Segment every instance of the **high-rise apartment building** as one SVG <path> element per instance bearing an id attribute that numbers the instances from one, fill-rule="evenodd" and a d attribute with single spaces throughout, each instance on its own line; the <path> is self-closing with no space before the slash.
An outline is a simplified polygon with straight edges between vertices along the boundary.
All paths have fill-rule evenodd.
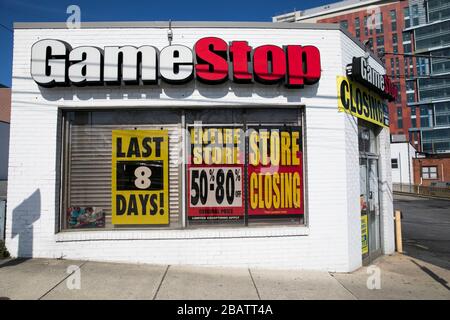
<path id="1" fill-rule="evenodd" d="M 365 44 L 367 48 L 378 54 L 385 64 L 387 73 L 392 79 L 399 90 L 398 99 L 389 104 L 390 129 L 394 140 L 402 136 L 406 137 L 417 149 L 421 149 L 420 131 L 421 123 L 418 108 L 411 108 L 409 104 L 416 105 L 416 87 L 413 81 L 406 81 L 415 77 L 416 69 L 422 68 L 422 60 L 420 65 L 410 56 L 413 51 L 414 41 L 408 28 L 420 23 L 421 11 L 415 6 L 411 7 L 408 1 L 399 0 L 395 1 L 377 0 L 347 0 L 301 11 L 297 11 L 273 17 L 273 22 L 326 23 L 338 23 Z"/>
<path id="2" fill-rule="evenodd" d="M 404 30 L 411 35 L 413 52 L 416 62 L 416 75 L 408 78 L 407 86 L 416 89 L 416 94 L 407 101 L 415 119 L 410 130 L 413 135 L 420 136 L 422 151 L 429 153 L 450 153 L 450 2 L 446 0 L 409 0 L 410 20 L 410 25 Z"/>

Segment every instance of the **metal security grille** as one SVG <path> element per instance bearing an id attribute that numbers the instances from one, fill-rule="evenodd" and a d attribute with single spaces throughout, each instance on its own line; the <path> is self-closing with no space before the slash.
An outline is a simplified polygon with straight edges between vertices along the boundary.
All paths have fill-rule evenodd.
<path id="1" fill-rule="evenodd" d="M 78 115 L 73 113 L 69 116 L 68 133 L 67 167 L 66 186 L 67 190 L 65 204 L 63 209 L 65 213 L 68 208 L 73 206 L 80 207 L 94 207 L 98 209 L 102 209 L 105 214 L 105 228 L 119 228 L 111 224 L 111 194 L 112 130 L 126 130 L 167 129 L 169 133 L 169 193 L 170 227 L 181 227 L 180 205 L 181 193 L 181 165 L 179 160 L 181 156 L 181 123 L 156 125 L 152 124 L 95 124 L 95 118 L 90 113 L 81 121 L 77 120 Z M 64 216 L 63 222 L 68 217 Z M 67 227 L 65 222 L 62 227 Z M 135 115 L 139 118 L 139 112 Z"/>

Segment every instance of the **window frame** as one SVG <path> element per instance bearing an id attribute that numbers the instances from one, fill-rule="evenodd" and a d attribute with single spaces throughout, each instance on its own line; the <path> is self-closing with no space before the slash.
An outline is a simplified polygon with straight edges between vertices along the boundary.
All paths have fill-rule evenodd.
<path id="1" fill-rule="evenodd" d="M 399 167 L 398 159 L 396 158 L 391 158 L 391 169 L 398 169 Z"/>
<path id="2" fill-rule="evenodd" d="M 254 221 L 249 224 L 226 224 L 190 225 L 187 221 L 188 217 L 187 200 L 187 191 L 183 190 L 183 194 L 180 198 L 180 226 L 172 227 L 168 226 L 148 225 L 114 228 L 107 227 L 103 228 L 84 228 L 74 229 L 68 228 L 65 224 L 66 204 L 67 194 L 70 190 L 67 186 L 68 181 L 69 167 L 68 157 L 70 153 L 70 134 L 67 129 L 69 125 L 68 120 L 67 113 L 74 112 L 96 112 L 121 110 L 124 111 L 139 110 L 153 112 L 151 111 L 167 110 L 167 108 L 159 107 L 150 108 L 130 107 L 90 108 L 84 108 L 62 107 L 58 108 L 58 117 L 59 135 L 58 139 L 59 175 L 58 181 L 59 199 L 56 212 L 55 234 L 60 234 L 71 233 L 82 232 L 82 233 L 94 231 L 119 233 L 120 232 L 159 232 L 179 230 L 184 231 L 200 229 L 238 229 L 243 232 L 250 229 L 258 229 L 270 227 L 277 228 L 294 228 L 309 229 L 308 190 L 307 150 L 306 127 L 306 113 L 304 105 L 297 105 L 293 106 L 286 106 L 279 108 L 275 106 L 264 109 L 298 109 L 297 125 L 301 129 L 303 189 L 302 187 L 303 199 L 303 214 L 297 223 L 281 222 L 260 222 Z M 183 151 L 184 164 L 181 165 L 180 174 L 180 186 L 186 188 L 187 180 L 187 153 Z M 182 116 L 181 127 L 183 131 L 188 128 L 185 118 L 185 112 L 194 108 L 182 106 L 174 107 L 182 112 Z M 254 109 L 254 107 L 247 105 L 238 105 L 229 107 L 217 106 L 218 109 Z M 250 125 L 258 125 L 255 123 L 246 123 L 241 126 L 246 128 Z M 261 121 L 260 125 L 274 126 L 276 123 L 262 123 Z M 245 207 L 248 207 L 248 199 L 243 199 L 246 203 Z M 246 180 L 242 188 L 247 189 Z M 187 143 L 186 137 L 180 138 Z M 210 108 L 206 107 L 205 110 Z"/>
<path id="3" fill-rule="evenodd" d="M 431 165 L 427 165 L 429 166 L 421 166 L 421 178 L 427 180 L 435 180 L 439 179 L 438 170 L 437 171 L 437 166 Z M 431 172 L 431 169 L 435 169 L 435 172 Z M 428 175 L 428 178 L 423 175 L 426 174 Z M 435 176 L 436 177 L 432 177 L 431 174 L 434 174 Z"/>

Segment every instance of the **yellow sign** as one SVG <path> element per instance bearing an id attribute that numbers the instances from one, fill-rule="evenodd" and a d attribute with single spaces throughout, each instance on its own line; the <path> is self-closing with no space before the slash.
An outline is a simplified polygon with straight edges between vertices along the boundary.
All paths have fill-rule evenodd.
<path id="1" fill-rule="evenodd" d="M 169 224 L 169 215 L 168 142 L 168 130 L 112 130 L 112 225 L 127 225 L 132 224 L 139 225 L 154 225 Z"/>
<path id="2" fill-rule="evenodd" d="M 362 215 L 361 218 L 361 227 L 362 253 L 363 255 L 368 253 L 368 216 L 366 215 Z"/>
<path id="3" fill-rule="evenodd" d="M 378 95 L 362 85 L 343 76 L 337 76 L 338 111 L 347 112 L 359 118 L 383 127 L 389 127 L 389 120 L 387 108 L 385 101 Z"/>

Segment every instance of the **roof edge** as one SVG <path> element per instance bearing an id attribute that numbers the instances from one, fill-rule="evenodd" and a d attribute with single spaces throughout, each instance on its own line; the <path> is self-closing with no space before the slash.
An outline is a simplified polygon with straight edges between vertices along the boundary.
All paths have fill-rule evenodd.
<path id="1" fill-rule="evenodd" d="M 305 23 L 301 25 L 294 25 L 290 23 L 280 22 L 275 23 L 271 22 L 245 22 L 239 21 L 235 22 L 231 21 L 152 21 L 111 21 L 109 22 L 81 22 L 81 29 L 86 28 L 144 28 L 148 27 L 157 28 L 168 28 L 170 23 L 171 28 L 262 28 L 285 29 L 311 29 L 334 30 L 340 29 L 334 24 L 323 23 L 319 24 L 315 23 Z M 14 29 L 66 29 L 67 25 L 66 22 L 14 22 Z"/>

